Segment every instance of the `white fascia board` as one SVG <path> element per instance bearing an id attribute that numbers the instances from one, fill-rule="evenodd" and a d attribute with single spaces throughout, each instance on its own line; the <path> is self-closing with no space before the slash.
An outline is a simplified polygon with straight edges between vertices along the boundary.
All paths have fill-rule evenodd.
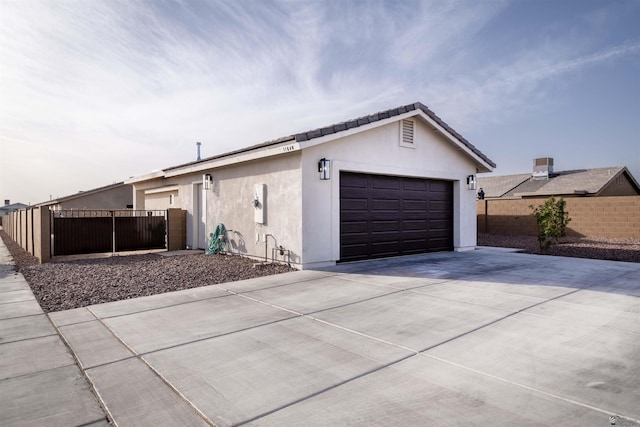
<path id="1" fill-rule="evenodd" d="M 491 172 L 495 169 L 476 154 L 468 147 L 460 141 L 444 128 L 419 109 L 417 109 L 402 114 L 357 127 L 305 141 L 300 143 L 301 148 L 303 149 L 345 137 L 392 123 L 415 116 L 419 116 L 430 125 L 433 129 L 441 134 L 448 140 L 454 144 L 463 151 L 477 163 L 487 170 L 483 172 Z"/>
<path id="2" fill-rule="evenodd" d="M 226 157 L 214 159 L 193 165 L 165 172 L 164 176 L 167 178 L 176 176 L 189 174 L 213 169 L 245 162 L 288 153 L 301 150 L 300 144 L 294 141 L 289 141 L 285 143 L 255 151 L 249 151 Z"/>
<path id="3" fill-rule="evenodd" d="M 154 171 L 145 175 L 138 176 L 136 177 L 132 177 L 124 181 L 125 184 L 133 184 L 150 180 L 164 177 L 164 171 L 160 170 L 156 171 Z"/>
<path id="4" fill-rule="evenodd" d="M 162 193 L 167 192 L 176 191 L 180 190 L 178 185 L 171 185 L 173 186 L 168 186 L 150 189 L 144 191 L 145 196 L 146 195 L 151 194 Z"/>
<path id="5" fill-rule="evenodd" d="M 407 118 L 412 117 L 418 113 L 414 110 L 409 112 L 394 116 L 367 124 L 323 136 L 300 142 L 301 149 L 304 149 L 335 140 L 343 138 L 392 123 Z"/>

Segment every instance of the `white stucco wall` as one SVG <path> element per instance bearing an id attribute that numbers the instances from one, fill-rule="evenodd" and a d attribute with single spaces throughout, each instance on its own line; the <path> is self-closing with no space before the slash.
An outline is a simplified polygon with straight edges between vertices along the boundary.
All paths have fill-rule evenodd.
<path id="1" fill-rule="evenodd" d="M 144 209 L 149 210 L 164 210 L 177 207 L 179 204 L 178 196 L 179 198 L 179 192 L 180 191 L 176 190 L 168 191 L 156 192 L 149 194 L 145 194 L 145 204 Z M 171 200 L 173 197 L 173 204 L 171 204 Z"/>
<path id="2" fill-rule="evenodd" d="M 274 148 L 278 155 L 207 169 L 198 163 L 197 172 L 165 178 L 152 178 L 135 184 L 136 209 L 153 209 L 156 202 L 153 197 L 148 197 L 145 205 L 146 190 L 179 187 L 174 207 L 187 210 L 187 245 L 198 248 L 198 235 L 208 236 L 220 222 L 227 227 L 231 251 L 258 258 L 265 258 L 264 234 L 274 235 L 276 241 L 270 238 L 267 255 L 271 258 L 271 248 L 278 244 L 292 252 L 291 262 L 308 267 L 334 264 L 340 257 L 339 227 L 340 221 L 339 208 L 340 171 L 345 171 L 447 180 L 452 182 L 454 199 L 453 242 L 455 250 L 473 249 L 476 244 L 476 214 L 475 191 L 467 190 L 466 177 L 476 173 L 476 163 L 460 148 L 446 138 L 420 117 L 413 117 L 416 123 L 414 145 L 410 148 L 400 145 L 400 122 L 396 121 L 367 130 L 357 129 L 300 143 L 301 152 L 288 142 L 286 150 Z M 265 184 L 265 224 L 256 224 L 253 203 L 255 184 Z M 326 181 L 319 180 L 318 163 L 321 158 L 331 159 L 331 179 Z M 201 192 L 202 176 L 206 172 L 213 176 L 212 190 Z M 201 222 L 198 213 L 198 194 L 205 198 L 205 215 Z M 202 222 L 207 232 L 202 233 Z M 177 174 L 172 169 L 168 175 Z"/>
<path id="3" fill-rule="evenodd" d="M 291 260 L 295 265 L 301 262 L 302 248 L 301 207 L 300 162 L 301 154 L 299 151 L 274 157 L 206 170 L 186 175 L 147 181 L 136 184 L 137 207 L 144 204 L 138 199 L 146 200 L 143 209 L 154 209 L 157 203 L 155 196 L 159 195 L 168 196 L 168 192 L 144 195 L 145 191 L 150 189 L 177 186 L 179 195 L 176 199 L 174 207 L 187 210 L 187 246 L 198 247 L 197 234 L 202 234 L 201 223 L 205 225 L 205 235 L 209 236 L 220 222 L 225 225 L 230 243 L 228 251 L 258 258 L 265 258 L 264 234 L 269 234 L 267 256 L 271 260 L 272 248 L 277 245 L 291 251 Z M 256 224 L 255 219 L 255 209 L 252 203 L 255 184 L 265 184 L 265 199 L 262 204 L 265 212 L 264 224 Z M 203 173 L 210 173 L 213 178 L 212 188 L 206 192 L 201 190 L 202 177 Z M 205 200 L 205 221 L 199 221 L 197 197 L 201 194 Z M 259 234 L 259 243 L 255 241 Z"/>
<path id="4" fill-rule="evenodd" d="M 400 124 L 397 122 L 307 148 L 302 151 L 303 203 L 303 256 L 306 264 L 326 265 L 339 260 L 339 171 L 345 171 L 449 180 L 453 182 L 454 194 L 454 250 L 472 249 L 476 244 L 476 219 L 475 191 L 467 190 L 466 177 L 476 173 L 475 163 L 441 135 L 435 132 L 420 119 L 416 119 L 416 130 L 414 148 L 407 148 L 400 145 Z M 323 181 L 319 179 L 317 164 L 320 158 L 331 159 L 331 180 Z"/>

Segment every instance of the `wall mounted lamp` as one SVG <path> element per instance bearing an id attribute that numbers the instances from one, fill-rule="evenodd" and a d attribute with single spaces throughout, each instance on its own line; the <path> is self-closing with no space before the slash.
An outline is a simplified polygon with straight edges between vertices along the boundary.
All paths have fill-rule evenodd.
<path id="1" fill-rule="evenodd" d="M 204 174 L 203 177 L 203 189 L 206 190 L 210 190 L 213 179 L 211 174 Z"/>
<path id="2" fill-rule="evenodd" d="M 469 190 L 476 190 L 476 176 L 474 175 L 469 175 L 467 178 L 467 185 Z"/>
<path id="3" fill-rule="evenodd" d="M 330 180 L 330 160 L 325 158 L 322 158 L 318 163 L 318 171 L 320 175 L 320 179 L 323 180 Z"/>

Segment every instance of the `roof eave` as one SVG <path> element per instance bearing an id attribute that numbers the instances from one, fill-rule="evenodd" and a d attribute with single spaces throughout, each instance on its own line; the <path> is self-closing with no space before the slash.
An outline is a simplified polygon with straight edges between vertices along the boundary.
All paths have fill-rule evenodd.
<path id="1" fill-rule="evenodd" d="M 590 193 L 586 190 L 572 190 L 574 191 L 556 192 L 528 192 L 514 193 L 513 196 L 523 198 L 539 197 L 564 196 L 582 196 L 593 195 L 593 193 Z"/>
<path id="2" fill-rule="evenodd" d="M 469 147 L 471 144 L 454 131 L 452 132 L 450 127 L 440 120 L 436 120 L 424 111 L 420 106 L 426 108 L 420 103 L 415 103 L 416 108 L 402 113 L 353 127 L 348 127 L 349 122 L 345 122 L 346 129 L 324 135 L 314 136 L 309 137 L 310 132 L 306 132 L 302 134 L 297 134 L 296 138 L 300 143 L 302 149 L 350 136 L 354 134 L 384 126 L 405 119 L 418 116 L 432 128 L 436 132 L 441 134 L 449 141 L 462 151 L 476 163 L 477 173 L 492 172 L 496 165 L 481 153 L 479 154 Z M 314 132 L 321 133 L 323 129 L 319 129 Z"/>
<path id="3" fill-rule="evenodd" d="M 272 145 L 256 147 L 251 149 L 225 154 L 207 159 L 199 162 L 177 167 L 166 169 L 163 176 L 166 178 L 205 171 L 222 167 L 275 156 L 295 152 L 301 149 L 300 144 L 294 141 L 293 137 L 285 139 L 281 142 Z"/>
<path id="4" fill-rule="evenodd" d="M 147 174 L 135 177 L 131 177 L 123 182 L 126 184 L 134 184 L 138 183 L 155 179 L 164 177 L 164 171 L 162 170 L 158 170 Z"/>

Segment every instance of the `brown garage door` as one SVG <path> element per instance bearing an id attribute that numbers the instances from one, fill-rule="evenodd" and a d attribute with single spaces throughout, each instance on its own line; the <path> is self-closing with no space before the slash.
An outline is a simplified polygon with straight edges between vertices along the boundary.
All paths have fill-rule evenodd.
<path id="1" fill-rule="evenodd" d="M 439 251 L 449 251 L 453 249 L 453 182 L 436 180 L 341 172 L 340 177 L 340 261 L 349 261 Z"/>

